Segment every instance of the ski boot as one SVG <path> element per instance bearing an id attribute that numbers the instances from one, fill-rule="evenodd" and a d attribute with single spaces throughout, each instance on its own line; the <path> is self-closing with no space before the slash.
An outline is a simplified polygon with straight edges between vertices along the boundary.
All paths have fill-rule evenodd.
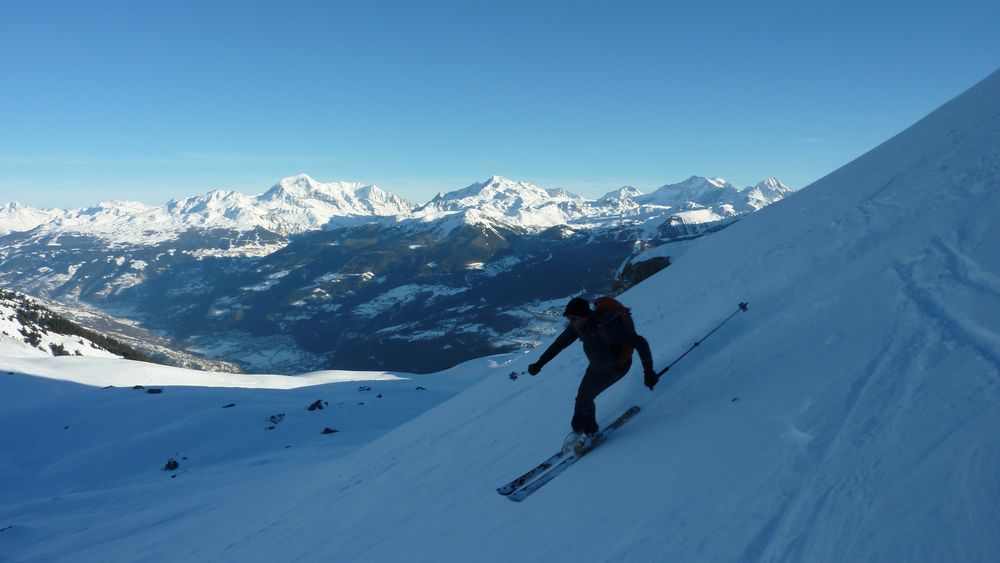
<path id="1" fill-rule="evenodd" d="M 572 452 L 578 454 L 582 454 L 588 452 L 595 444 L 597 434 L 589 434 L 581 432 L 571 432 L 564 441 L 562 448 L 563 453 Z"/>

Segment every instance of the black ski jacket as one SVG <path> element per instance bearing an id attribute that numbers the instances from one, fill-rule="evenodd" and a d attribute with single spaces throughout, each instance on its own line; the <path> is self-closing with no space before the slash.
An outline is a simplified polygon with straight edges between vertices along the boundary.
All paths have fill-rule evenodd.
<path id="1" fill-rule="evenodd" d="M 614 320 L 601 327 L 602 318 L 592 312 L 582 331 L 578 331 L 571 325 L 565 329 L 541 356 L 538 363 L 540 367 L 552 360 L 555 356 L 578 339 L 582 341 L 585 354 L 593 367 L 612 368 L 618 366 L 623 369 L 627 366 L 619 363 L 618 354 L 624 346 L 630 346 L 638 352 L 642 364 L 645 370 L 654 370 L 649 344 L 645 338 L 637 334 L 631 321 Z"/>

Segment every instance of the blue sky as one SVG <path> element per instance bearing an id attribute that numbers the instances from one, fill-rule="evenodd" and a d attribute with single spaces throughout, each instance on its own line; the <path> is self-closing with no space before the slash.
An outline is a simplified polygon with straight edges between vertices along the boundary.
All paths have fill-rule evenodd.
<path id="1" fill-rule="evenodd" d="M 1000 2 L 684 2 L 207 2 L 137 0 L 117 2 L 3 2 L 0 20 L 0 200 L 45 207 L 74 207 L 114 198 L 157 203 L 222 187 L 258 194 L 282 177 L 304 172 L 322 181 L 347 180 L 375 183 L 417 203 L 496 174 L 595 197 L 625 183 L 647 190 L 694 175 L 720 176 L 744 186 L 772 175 L 799 189 L 865 152 L 986 76 L 1000 65 Z"/>

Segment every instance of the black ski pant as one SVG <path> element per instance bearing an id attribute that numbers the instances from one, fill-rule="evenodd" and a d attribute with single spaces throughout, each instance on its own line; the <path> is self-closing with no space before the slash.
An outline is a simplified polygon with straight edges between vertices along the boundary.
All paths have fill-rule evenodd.
<path id="1" fill-rule="evenodd" d="M 601 393 L 620 380 L 628 373 L 631 363 L 624 365 L 613 364 L 596 366 L 592 364 L 589 365 L 580 384 L 575 403 L 574 415 L 571 423 L 574 431 L 592 434 L 598 432 L 599 428 L 596 418 L 596 408 L 594 400 Z"/>

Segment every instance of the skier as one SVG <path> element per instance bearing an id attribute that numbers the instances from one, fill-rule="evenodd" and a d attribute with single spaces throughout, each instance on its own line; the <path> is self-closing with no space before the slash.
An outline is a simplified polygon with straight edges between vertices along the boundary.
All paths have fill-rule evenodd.
<path id="1" fill-rule="evenodd" d="M 633 350 L 637 350 L 644 369 L 644 383 L 651 391 L 658 381 L 647 340 L 636 333 L 629 311 L 612 297 L 602 297 L 595 301 L 595 310 L 591 310 L 589 301 L 577 296 L 569 301 L 563 314 L 568 320 L 567 327 L 542 355 L 538 361 L 528 366 L 529 375 L 534 376 L 560 352 L 578 339 L 582 341 L 589 365 L 580 384 L 571 425 L 573 430 L 564 443 L 564 450 L 572 449 L 578 453 L 588 450 L 592 446 L 599 429 L 594 398 L 624 377 L 631 367 Z"/>

